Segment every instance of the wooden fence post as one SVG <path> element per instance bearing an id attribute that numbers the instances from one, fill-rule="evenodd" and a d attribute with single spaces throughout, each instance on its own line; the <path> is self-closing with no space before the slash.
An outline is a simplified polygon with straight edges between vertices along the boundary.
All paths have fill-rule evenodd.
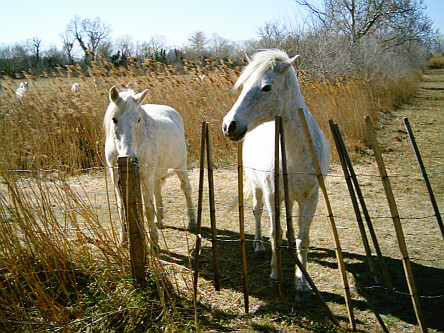
<path id="1" fill-rule="evenodd" d="M 375 135 L 373 126 L 370 117 L 366 115 L 365 120 L 368 134 L 370 139 L 377 163 L 383 185 L 392 217 L 396 233 L 399 248 L 402 256 L 402 260 L 405 274 L 413 305 L 418 323 L 422 331 L 426 332 L 427 330 L 416 288 L 414 277 L 411 268 L 410 262 L 403 232 L 397 207 L 389 179 L 385 167 L 377 140 Z"/>
<path id="2" fill-rule="evenodd" d="M 125 217 L 129 235 L 129 241 L 130 257 L 133 277 L 135 278 L 137 284 L 142 284 L 145 282 L 146 248 L 145 235 L 143 221 L 143 212 L 141 196 L 139 169 L 137 164 L 131 162 L 129 156 L 118 156 L 119 185 L 125 213 Z"/>
<path id="3" fill-rule="evenodd" d="M 325 184 L 324 179 L 315 151 L 303 109 L 301 107 L 298 111 L 300 119 L 308 146 L 312 160 L 317 179 L 323 195 L 329 219 L 331 232 L 335 247 L 335 251 L 338 263 L 338 266 L 343 283 L 345 301 L 349 318 L 353 331 L 356 331 L 356 324 L 354 316 L 347 276 L 338 234 L 331 206 Z"/>

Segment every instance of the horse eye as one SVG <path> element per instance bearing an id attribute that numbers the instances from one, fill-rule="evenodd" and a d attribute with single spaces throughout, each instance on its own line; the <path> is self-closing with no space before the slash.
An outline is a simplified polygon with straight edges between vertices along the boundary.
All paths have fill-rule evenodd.
<path id="1" fill-rule="evenodd" d="M 264 85 L 261 89 L 261 91 L 263 91 L 267 92 L 271 90 L 272 89 L 271 85 L 265 84 L 267 85 Z"/>
<path id="2" fill-rule="evenodd" d="M 141 119 L 140 117 L 138 120 L 138 123 L 140 123 Z"/>
<path id="3" fill-rule="evenodd" d="M 113 117 L 112 120 L 116 125 L 118 121 L 116 117 Z"/>

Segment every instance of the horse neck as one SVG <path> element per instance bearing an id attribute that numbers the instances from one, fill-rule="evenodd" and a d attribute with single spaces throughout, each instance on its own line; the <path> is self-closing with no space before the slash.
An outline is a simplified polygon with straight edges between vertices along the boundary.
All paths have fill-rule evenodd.
<path id="1" fill-rule="evenodd" d="M 299 140 L 304 140 L 303 135 L 302 127 L 298 113 L 298 109 L 302 108 L 305 112 L 309 112 L 305 104 L 296 76 L 296 74 L 292 75 L 287 75 L 287 93 L 283 102 L 283 106 L 280 112 L 280 116 L 282 117 L 285 134 L 287 136 L 297 136 L 292 139 Z"/>

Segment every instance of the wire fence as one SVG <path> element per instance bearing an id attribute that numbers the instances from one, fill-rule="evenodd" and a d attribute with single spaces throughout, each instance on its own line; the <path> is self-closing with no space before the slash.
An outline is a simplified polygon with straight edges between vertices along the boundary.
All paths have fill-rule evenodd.
<path id="1" fill-rule="evenodd" d="M 95 167 L 78 169 L 71 171 L 60 169 L 18 170 L 14 169 L 2 171 L 8 174 L 16 174 L 21 177 L 25 174 L 36 179 L 44 179 L 46 175 L 52 175 L 51 179 L 57 180 L 57 174 L 67 178 L 72 177 L 71 184 L 74 180 L 82 186 L 82 179 L 78 177 L 75 179 L 77 175 L 93 174 L 100 178 L 100 173 L 107 172 L 114 168 L 103 166 L 97 166 Z M 88 203 L 78 207 L 54 207 L 54 209 L 60 208 L 60 213 L 66 214 L 73 212 L 78 212 L 88 209 L 98 210 L 109 209 L 109 202 L 93 203 L 86 198 L 84 199 Z M 436 214 L 425 213 L 421 213 L 414 216 L 403 216 L 399 218 L 406 222 L 421 221 L 436 218 Z M 87 235 L 93 235 L 96 230 L 89 227 L 68 227 L 56 231 L 60 232 L 69 233 L 81 232 Z M 407 178 L 413 180 L 422 180 L 422 174 L 413 172 L 409 174 L 399 173 L 390 174 L 389 178 Z M 232 208 L 232 204 L 226 200 L 219 200 L 216 192 L 216 205 L 218 211 L 226 211 Z M 423 262 L 436 263 L 440 263 L 444 262 L 444 257 L 427 258 L 416 256 L 410 256 L 411 259 Z M 353 222 L 357 220 L 353 215 L 347 214 L 334 214 L 334 218 L 343 221 Z M 217 180 L 217 173 L 229 172 L 234 174 L 234 166 L 228 166 L 226 167 L 218 167 L 213 169 L 216 174 Z M 365 173 L 356 173 L 357 179 L 363 179 L 367 178 L 376 179 L 380 178 L 380 175 Z M 241 239 L 224 236 L 219 236 L 217 240 L 223 242 L 239 243 Z M 344 179 L 344 175 L 332 169 L 328 175 L 329 179 Z M 392 216 L 374 213 L 371 217 L 374 220 L 385 220 L 390 221 Z M 385 291 L 389 291 L 385 286 L 377 285 L 364 286 L 364 289 L 371 290 L 376 289 Z M 423 299 L 443 299 L 444 295 L 418 295 Z M 325 250 L 334 251 L 333 247 L 310 247 L 309 250 Z M 288 173 L 288 175 L 315 176 L 313 173 Z M 104 177 L 107 185 L 112 193 L 111 177 Z M 444 171 L 433 171 L 428 173 L 432 176 L 438 176 L 444 174 Z M 259 241 L 253 239 L 251 234 L 244 240 L 248 243 L 254 243 Z M 405 292 L 394 289 L 394 293 L 405 296 L 410 296 L 409 292 Z M 330 284 L 328 288 L 341 290 L 343 286 Z M 175 185 L 169 184 L 163 192 L 168 193 Z M 322 218 L 326 215 L 322 213 L 317 213 L 310 217 Z M 195 174 L 198 169 L 190 169 L 186 170 L 189 174 Z M 100 231 L 112 232 L 111 227 L 108 228 L 104 226 Z M 244 208 L 248 210 L 253 210 L 253 206 L 244 204 Z M 264 213 L 275 214 L 274 210 L 269 212 L 266 208 L 262 208 Z M 271 242 L 265 239 L 261 242 L 271 247 Z M 244 167 L 244 169 L 250 169 L 261 172 L 270 172 L 268 171 Z M 139 168 L 149 168 L 147 165 L 139 164 Z M 0 187 L 0 195 L 7 190 Z M 41 233 L 55 231 L 48 228 Z M 299 218 L 299 214 L 290 216 L 295 219 Z M 436 246 L 443 247 L 439 239 Z M 207 241 L 211 243 L 212 239 L 203 237 Z M 168 205 L 164 205 L 163 209 L 168 210 Z M 186 217 L 186 212 L 182 215 Z M 173 172 L 178 170 L 169 170 Z M 182 211 L 187 208 L 181 208 Z M 115 233 L 120 230 L 114 230 Z M 281 246 L 283 249 L 287 246 Z M 85 193 L 87 197 L 89 193 Z"/>

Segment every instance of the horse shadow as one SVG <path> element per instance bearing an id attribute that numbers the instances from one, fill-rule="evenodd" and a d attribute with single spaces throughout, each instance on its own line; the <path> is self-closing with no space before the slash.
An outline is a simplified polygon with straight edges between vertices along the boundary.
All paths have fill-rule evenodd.
<path id="1" fill-rule="evenodd" d="M 283 306 L 277 288 L 270 288 L 269 283 L 271 249 L 268 237 L 264 237 L 267 258 L 261 259 L 254 258 L 253 248 L 254 234 L 245 234 L 246 246 L 249 295 L 261 300 L 260 305 L 250 307 L 250 313 L 255 315 L 270 314 L 278 315 L 281 320 L 287 320 L 294 324 L 293 318 L 295 313 L 310 319 L 297 323 L 303 328 L 310 329 L 322 327 L 327 321 L 325 312 L 320 305 L 316 296 L 312 293 L 311 301 L 307 303 L 295 303 L 294 278 L 294 262 L 285 249 L 281 250 L 282 255 L 283 285 L 287 308 Z M 359 294 L 368 298 L 380 314 L 396 317 L 412 325 L 418 325 L 405 277 L 402 260 L 388 257 L 383 258 L 394 290 L 393 294 L 389 293 L 383 282 L 377 284 L 370 272 L 366 256 L 348 252 L 343 252 L 347 271 L 355 273 L 360 285 L 364 287 L 364 292 L 357 288 Z M 444 331 L 444 321 L 442 317 L 442 309 L 444 309 L 444 270 L 437 268 L 421 265 L 411 261 L 412 270 L 415 278 L 416 286 L 427 327 L 433 329 Z M 239 233 L 229 230 L 217 229 L 217 238 L 220 284 L 221 288 L 228 288 L 243 293 L 242 262 L 241 264 Z M 202 246 L 199 258 L 199 277 L 214 282 L 214 271 L 213 250 L 211 244 Z M 309 262 L 313 262 L 327 268 L 338 269 L 334 250 L 323 248 L 310 248 Z M 194 269 L 194 256 L 188 257 L 178 253 L 162 251 L 161 258 Z M 318 286 L 322 296 L 327 303 L 333 303 L 346 306 L 342 290 L 337 293 L 324 291 Z M 371 311 L 369 304 L 365 301 L 354 298 L 352 301 L 353 307 L 362 311 Z M 236 316 L 212 308 L 211 311 L 221 318 L 230 318 Z M 202 238 L 211 239 L 211 228 L 202 227 L 201 232 Z M 380 280 L 383 280 L 376 257 L 373 256 Z M 269 331 L 271 327 L 261 327 L 257 324 L 256 331 Z M 339 316 L 333 311 L 338 320 L 348 322 L 347 318 Z M 338 274 L 337 285 L 342 289 L 342 284 Z M 186 231 L 182 228 L 168 226 L 167 228 Z M 351 286 L 356 285 L 355 281 L 348 281 Z M 207 322 L 211 326 L 218 325 L 213 322 Z M 282 245 L 287 246 L 284 239 Z M 205 309 L 203 304 L 198 305 Z"/>

